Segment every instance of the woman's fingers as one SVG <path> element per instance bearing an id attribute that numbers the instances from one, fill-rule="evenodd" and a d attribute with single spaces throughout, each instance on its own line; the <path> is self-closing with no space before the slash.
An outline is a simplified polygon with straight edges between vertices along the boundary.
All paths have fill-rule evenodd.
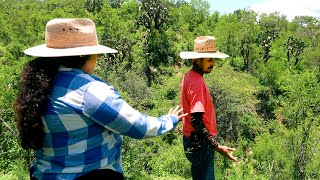
<path id="1" fill-rule="evenodd" d="M 188 115 L 188 113 L 184 113 L 186 114 L 182 114 L 178 116 L 178 120 L 179 119 Z"/>
<path id="2" fill-rule="evenodd" d="M 183 110 L 183 108 L 180 108 L 177 112 L 179 115 Z"/>
<path id="3" fill-rule="evenodd" d="M 181 109 L 179 105 L 175 107 L 173 110 L 172 106 L 169 111 L 168 115 L 173 115 L 177 117 L 177 119 L 180 119 L 185 116 L 189 114 L 188 113 L 182 114 L 180 113 L 184 110 L 183 109 L 182 107 Z"/>
<path id="4" fill-rule="evenodd" d="M 174 109 L 171 107 L 168 114 L 177 115 L 183 110 L 181 110 L 182 108 L 179 109 L 179 106 L 176 106 Z"/>
<path id="5" fill-rule="evenodd" d="M 179 106 L 176 106 L 172 112 L 173 114 L 177 114 L 178 116 L 177 111 L 179 110 Z"/>

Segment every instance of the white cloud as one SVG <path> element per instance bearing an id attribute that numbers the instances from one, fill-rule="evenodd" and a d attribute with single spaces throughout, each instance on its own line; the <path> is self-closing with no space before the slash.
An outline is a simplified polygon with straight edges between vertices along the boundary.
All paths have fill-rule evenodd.
<path id="1" fill-rule="evenodd" d="M 320 1 L 318 0 L 269 0 L 269 1 L 258 4 L 254 4 L 250 6 L 250 10 L 251 9 L 258 13 L 266 13 L 268 14 L 276 11 L 280 12 L 280 14 L 286 15 L 288 20 L 292 20 L 295 16 L 307 16 L 320 17 Z"/>

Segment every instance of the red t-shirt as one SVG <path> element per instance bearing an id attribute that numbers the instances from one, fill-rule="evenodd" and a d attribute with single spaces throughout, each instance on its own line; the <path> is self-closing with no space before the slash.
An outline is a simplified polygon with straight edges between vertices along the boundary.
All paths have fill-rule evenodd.
<path id="1" fill-rule="evenodd" d="M 191 124 L 191 113 L 200 112 L 205 112 L 202 119 L 206 127 L 212 136 L 216 136 L 218 132 L 216 128 L 216 118 L 214 106 L 209 90 L 206 85 L 204 80 L 202 76 L 193 70 L 189 70 L 185 75 L 181 85 L 181 95 L 180 99 L 181 107 L 183 107 L 183 113 L 188 113 L 188 115 L 183 118 L 183 133 L 186 137 L 190 137 L 191 132 L 196 131 Z"/>

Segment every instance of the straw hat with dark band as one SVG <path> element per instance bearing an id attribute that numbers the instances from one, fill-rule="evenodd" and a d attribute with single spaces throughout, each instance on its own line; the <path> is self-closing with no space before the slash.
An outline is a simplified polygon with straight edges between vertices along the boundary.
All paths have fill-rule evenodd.
<path id="1" fill-rule="evenodd" d="M 197 37 L 194 41 L 194 51 L 181 52 L 179 56 L 183 59 L 188 59 L 207 58 L 225 58 L 229 57 L 228 55 L 221 52 L 216 51 L 216 41 L 215 37 L 211 36 L 199 36 L 201 37 Z"/>
<path id="2" fill-rule="evenodd" d="M 33 47 L 28 49 L 24 51 L 25 54 L 33 56 L 42 57 L 53 57 L 70 56 L 87 55 L 94 54 L 115 53 L 118 51 L 116 50 L 99 44 L 96 32 L 96 28 L 94 22 L 89 19 L 53 19 L 47 23 L 46 27 L 46 31 L 45 44 Z"/>

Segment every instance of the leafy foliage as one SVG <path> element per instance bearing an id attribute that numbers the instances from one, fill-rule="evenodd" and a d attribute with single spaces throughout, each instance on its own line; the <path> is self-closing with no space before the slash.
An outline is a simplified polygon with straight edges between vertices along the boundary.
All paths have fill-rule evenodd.
<path id="1" fill-rule="evenodd" d="M 239 163 L 232 163 L 216 153 L 215 158 L 215 171 L 217 179 L 319 179 L 320 160 L 320 121 L 319 117 L 320 97 L 320 32 L 319 19 L 307 16 L 298 16 L 291 23 L 278 13 L 266 14 L 259 16 L 251 10 L 238 10 L 232 13 L 222 15 L 218 12 L 210 13 L 210 6 L 206 0 L 165 0 L 161 1 L 149 0 L 88 0 L 84 1 L 70 0 L 3 0 L 0 5 L 0 69 L 0 179 L 24 179 L 28 176 L 27 165 L 33 160 L 32 152 L 22 150 L 19 143 L 12 105 L 14 98 L 19 87 L 18 82 L 22 66 L 32 58 L 24 55 L 23 50 L 28 47 L 44 43 L 44 31 L 46 22 L 52 18 L 65 17 L 82 17 L 92 19 L 96 24 L 100 43 L 118 49 L 118 54 L 101 56 L 94 74 L 107 81 L 116 88 L 128 103 L 142 112 L 155 116 L 166 114 L 169 108 L 179 104 L 180 84 L 183 75 L 190 67 L 190 61 L 179 59 L 179 52 L 193 50 L 193 41 L 196 36 L 211 35 L 216 37 L 218 49 L 232 56 L 226 60 L 216 60 L 216 65 L 211 74 L 204 76 L 215 103 L 219 134 L 217 138 L 221 144 L 238 148 L 235 154 L 239 159 Z M 174 131 L 156 138 L 138 141 L 125 137 L 123 147 L 123 159 L 125 175 L 128 179 L 191 179 L 190 164 L 184 156 L 181 139 L 181 123 Z"/>

